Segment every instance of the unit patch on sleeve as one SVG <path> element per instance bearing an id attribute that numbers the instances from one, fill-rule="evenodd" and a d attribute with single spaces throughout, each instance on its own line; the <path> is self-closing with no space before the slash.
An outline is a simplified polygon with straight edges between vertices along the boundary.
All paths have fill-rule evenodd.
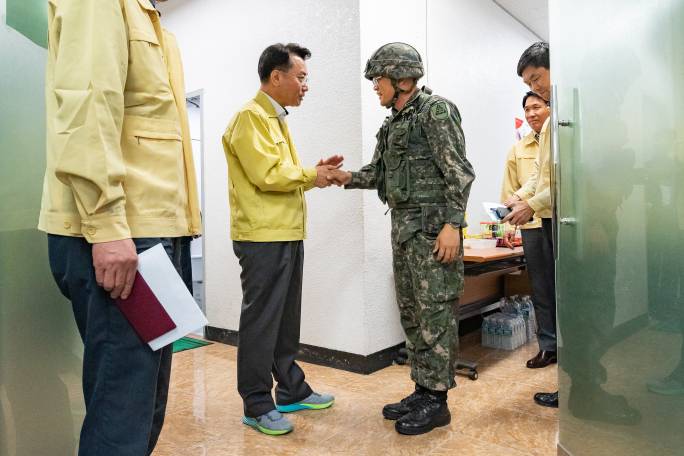
<path id="1" fill-rule="evenodd" d="M 431 116 L 434 120 L 444 120 L 450 117 L 450 111 L 449 107 L 446 102 L 442 101 L 436 103 L 430 108 Z"/>

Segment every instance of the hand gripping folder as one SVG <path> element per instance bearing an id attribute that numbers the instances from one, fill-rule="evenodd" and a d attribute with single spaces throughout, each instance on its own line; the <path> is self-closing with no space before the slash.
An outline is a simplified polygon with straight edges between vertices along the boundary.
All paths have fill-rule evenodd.
<path id="1" fill-rule="evenodd" d="M 129 322 L 142 341 L 148 344 L 155 351 L 205 326 L 208 322 L 179 275 L 161 244 L 159 244 L 138 255 L 138 269 L 131 295 L 125 300 L 117 299 L 116 303 L 123 315 Z"/>

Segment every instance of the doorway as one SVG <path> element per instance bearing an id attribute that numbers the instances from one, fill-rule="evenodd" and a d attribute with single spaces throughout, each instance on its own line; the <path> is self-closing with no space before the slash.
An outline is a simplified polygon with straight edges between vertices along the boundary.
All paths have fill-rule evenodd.
<path id="1" fill-rule="evenodd" d="M 204 173 L 203 124 L 203 114 L 202 105 L 203 91 L 199 90 L 188 93 L 186 97 L 186 107 L 188 115 L 190 133 L 191 137 L 195 170 L 196 174 L 197 194 L 201 197 L 200 205 L 202 213 L 204 212 L 204 198 L 203 185 L 204 181 L 203 177 Z M 193 239 L 191 246 L 192 275 L 193 285 L 193 296 L 202 311 L 206 314 L 206 306 L 204 300 L 204 236 Z"/>

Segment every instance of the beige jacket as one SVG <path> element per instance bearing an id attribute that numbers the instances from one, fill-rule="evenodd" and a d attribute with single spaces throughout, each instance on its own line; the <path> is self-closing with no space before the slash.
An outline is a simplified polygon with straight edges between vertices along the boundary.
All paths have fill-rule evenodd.
<path id="1" fill-rule="evenodd" d="M 501 195 L 501 202 L 505 201 L 517 191 L 521 189 L 535 171 L 535 163 L 538 153 L 539 145 L 535 137 L 535 132 L 531 131 L 511 148 L 508 154 L 505 165 Z M 522 229 L 541 228 L 541 220 L 536 216 L 533 221 L 519 227 Z"/>
<path id="2" fill-rule="evenodd" d="M 90 243 L 142 237 L 172 237 L 198 234 L 200 230 L 199 208 L 186 108 L 182 65 L 175 38 L 161 27 L 158 13 L 147 0 L 48 0 L 48 58 L 46 72 L 47 161 L 39 229 L 54 234 L 85 237 Z"/>
<path id="3" fill-rule="evenodd" d="M 552 218 L 552 206 L 550 182 L 551 163 L 550 162 L 550 127 L 549 129 L 550 117 L 545 122 L 540 132 L 538 157 L 535 161 L 534 171 L 530 177 L 520 190 L 514 192 L 523 200 L 527 200 L 529 205 L 535 212 L 535 216 L 541 218 Z"/>

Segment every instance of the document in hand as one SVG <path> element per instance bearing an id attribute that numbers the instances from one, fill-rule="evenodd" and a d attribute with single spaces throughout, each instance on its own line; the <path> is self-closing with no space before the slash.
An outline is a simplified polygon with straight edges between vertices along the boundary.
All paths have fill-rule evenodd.
<path id="1" fill-rule="evenodd" d="M 167 313 L 175 325 L 175 328 L 148 342 L 149 346 L 155 351 L 183 337 L 192 332 L 200 329 L 209 322 L 201 311 L 167 255 L 162 245 L 159 244 L 138 255 L 138 271 Z"/>
<path id="2" fill-rule="evenodd" d="M 486 214 L 488 215 L 493 222 L 501 222 L 504 216 L 506 215 L 511 211 L 507 207 L 502 204 L 498 203 L 490 202 L 482 202 Z"/>

